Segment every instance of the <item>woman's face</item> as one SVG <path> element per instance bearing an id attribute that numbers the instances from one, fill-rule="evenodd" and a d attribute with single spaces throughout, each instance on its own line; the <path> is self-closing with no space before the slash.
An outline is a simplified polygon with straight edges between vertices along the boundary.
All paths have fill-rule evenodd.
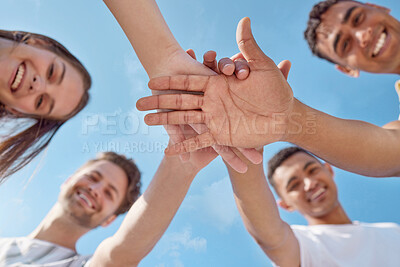
<path id="1" fill-rule="evenodd" d="M 0 102 L 5 105 L 6 109 L 12 113 L 42 116 L 46 118 L 63 119 L 77 107 L 84 92 L 83 80 L 80 74 L 69 62 L 52 52 L 47 50 L 38 48 L 34 46 L 25 44 L 20 44 L 16 45 L 10 41 L 2 39 L 0 50 Z"/>

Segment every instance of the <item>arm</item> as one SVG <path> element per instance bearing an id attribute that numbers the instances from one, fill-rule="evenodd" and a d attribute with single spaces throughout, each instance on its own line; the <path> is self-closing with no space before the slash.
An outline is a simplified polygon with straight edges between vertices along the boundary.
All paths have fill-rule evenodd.
<path id="1" fill-rule="evenodd" d="M 247 173 L 242 174 L 235 171 L 227 165 L 228 170 L 232 185 L 235 198 L 236 204 L 240 213 L 245 226 L 248 231 L 270 259 L 278 266 L 300 266 L 300 251 L 298 242 L 294 234 L 289 225 L 280 218 L 276 203 L 265 177 L 262 164 L 255 165 L 248 162 L 249 167 Z"/>
<path id="2" fill-rule="evenodd" d="M 176 77 L 161 77 L 151 80 L 149 84 L 150 88 L 155 89 L 184 88 L 180 90 L 199 91 L 204 92 L 204 96 L 201 100 L 187 99 L 187 104 L 192 103 L 195 111 L 179 111 L 146 115 L 145 120 L 148 125 L 165 124 L 167 120 L 170 124 L 181 124 L 184 118 L 191 123 L 204 123 L 208 126 L 209 131 L 167 149 L 166 153 L 173 154 L 191 151 L 214 144 L 226 145 L 237 147 L 257 147 L 279 141 L 287 141 L 300 146 L 328 162 L 342 169 L 368 176 L 400 176 L 400 126 L 399 122 L 393 122 L 383 127 L 379 127 L 362 121 L 346 120 L 334 117 L 309 107 L 294 98 L 292 90 L 282 74 L 272 60 L 265 55 L 257 45 L 251 32 L 249 19 L 243 19 L 238 26 L 237 38 L 239 48 L 249 63 L 250 71 L 249 77 L 245 81 L 240 81 L 234 77 L 211 76 L 205 77 L 186 75 L 188 81 L 184 87 Z M 165 95 L 158 99 L 157 103 L 158 107 L 180 110 L 177 106 L 172 105 L 174 97 Z M 139 100 L 137 105 L 140 110 L 149 110 L 154 108 L 154 100 L 150 97 Z"/>
<path id="3" fill-rule="evenodd" d="M 172 34 L 165 21 L 155 1 L 151 0 L 103 0 L 116 19 L 125 33 L 149 77 L 151 78 L 159 76 L 175 74 L 185 74 L 214 75 L 216 73 L 204 66 L 189 56 L 180 46 Z"/>
<path id="4" fill-rule="evenodd" d="M 376 126 L 366 122 L 361 121 L 340 119 L 311 108 L 297 100 L 294 106 L 294 114 L 296 114 L 294 122 L 297 126 L 290 127 L 285 141 L 294 143 L 309 151 L 328 162 L 342 169 L 367 176 L 383 177 L 400 175 L 400 121 L 395 121 L 391 122 L 382 127 Z M 299 124 L 304 128 L 300 131 L 294 130 Z"/>
<path id="5" fill-rule="evenodd" d="M 113 14 L 121 26 L 132 45 L 142 64 L 150 78 L 166 75 L 183 74 L 216 75 L 216 73 L 191 57 L 181 48 L 170 31 L 162 16 L 155 1 L 151 0 L 103 0 Z M 219 146 L 212 147 L 237 170 L 244 170 L 248 167 L 235 155 L 231 149 L 227 149 Z M 184 140 L 184 135 L 180 128 L 176 126 L 167 127 L 167 131 L 174 142 L 179 142 Z M 253 163 L 261 159 L 261 155 L 259 155 L 253 150 L 246 150 L 242 152 L 250 159 L 254 159 Z M 207 129 L 202 125 L 194 126 L 197 132 L 203 132 Z M 160 92 L 154 93 L 159 94 Z"/>
<path id="6" fill-rule="evenodd" d="M 162 161 L 152 181 L 142 196 L 132 206 L 116 234 L 102 242 L 95 252 L 91 260 L 91 266 L 137 266 L 142 259 L 151 251 L 166 230 L 182 202 L 195 176 L 201 168 L 208 164 L 216 155 L 212 153 L 201 152 L 204 154 L 197 162 L 201 163 L 192 164 L 194 159 L 186 163 L 181 163 L 179 157 L 165 157 Z"/>

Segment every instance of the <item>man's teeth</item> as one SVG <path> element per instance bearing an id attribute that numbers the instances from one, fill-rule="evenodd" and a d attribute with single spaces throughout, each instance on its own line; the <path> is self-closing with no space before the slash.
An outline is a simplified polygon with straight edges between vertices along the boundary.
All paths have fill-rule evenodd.
<path id="1" fill-rule="evenodd" d="M 317 198 L 323 193 L 325 192 L 325 189 L 323 188 L 321 188 L 317 190 L 310 198 L 311 201 L 313 201 Z"/>
<path id="2" fill-rule="evenodd" d="M 78 193 L 78 196 L 82 199 L 87 203 L 89 207 L 94 208 L 89 199 L 84 195 L 80 193 Z"/>
<path id="3" fill-rule="evenodd" d="M 386 33 L 383 32 L 377 42 L 375 48 L 373 52 L 373 56 L 375 56 L 379 53 L 385 42 L 386 38 Z"/>
<path id="4" fill-rule="evenodd" d="M 25 69 L 24 65 L 22 64 L 21 64 L 18 69 L 17 72 L 15 79 L 12 85 L 11 84 L 11 89 L 15 89 L 14 90 L 18 88 L 21 82 L 24 75 Z"/>

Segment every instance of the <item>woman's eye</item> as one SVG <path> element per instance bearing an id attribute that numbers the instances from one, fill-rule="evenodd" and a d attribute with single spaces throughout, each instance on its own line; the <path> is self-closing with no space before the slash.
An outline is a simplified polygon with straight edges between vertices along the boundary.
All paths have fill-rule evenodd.
<path id="1" fill-rule="evenodd" d="M 39 109 L 43 102 L 43 95 L 41 95 L 38 100 L 36 105 L 36 109 Z"/>
<path id="2" fill-rule="evenodd" d="M 48 75 L 48 79 L 51 79 L 53 75 L 54 71 L 54 64 L 55 63 L 51 64 Z"/>

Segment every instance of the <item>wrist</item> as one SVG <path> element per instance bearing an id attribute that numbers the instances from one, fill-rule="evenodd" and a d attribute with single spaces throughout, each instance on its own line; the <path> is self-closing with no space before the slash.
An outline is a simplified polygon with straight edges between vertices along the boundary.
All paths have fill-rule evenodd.
<path id="1" fill-rule="evenodd" d="M 202 168 L 198 168 L 191 163 L 190 161 L 186 162 L 182 162 L 182 161 L 179 156 L 165 156 L 162 162 L 162 164 L 177 176 L 181 176 L 185 177 L 185 180 L 193 180 L 194 178 L 201 169 Z"/>
<path id="2" fill-rule="evenodd" d="M 299 145 L 308 137 L 315 134 L 317 130 L 317 112 L 313 109 L 304 104 L 295 98 L 294 101 L 292 110 L 288 116 L 287 126 L 285 134 L 281 141 L 289 142 L 294 144 Z"/>

